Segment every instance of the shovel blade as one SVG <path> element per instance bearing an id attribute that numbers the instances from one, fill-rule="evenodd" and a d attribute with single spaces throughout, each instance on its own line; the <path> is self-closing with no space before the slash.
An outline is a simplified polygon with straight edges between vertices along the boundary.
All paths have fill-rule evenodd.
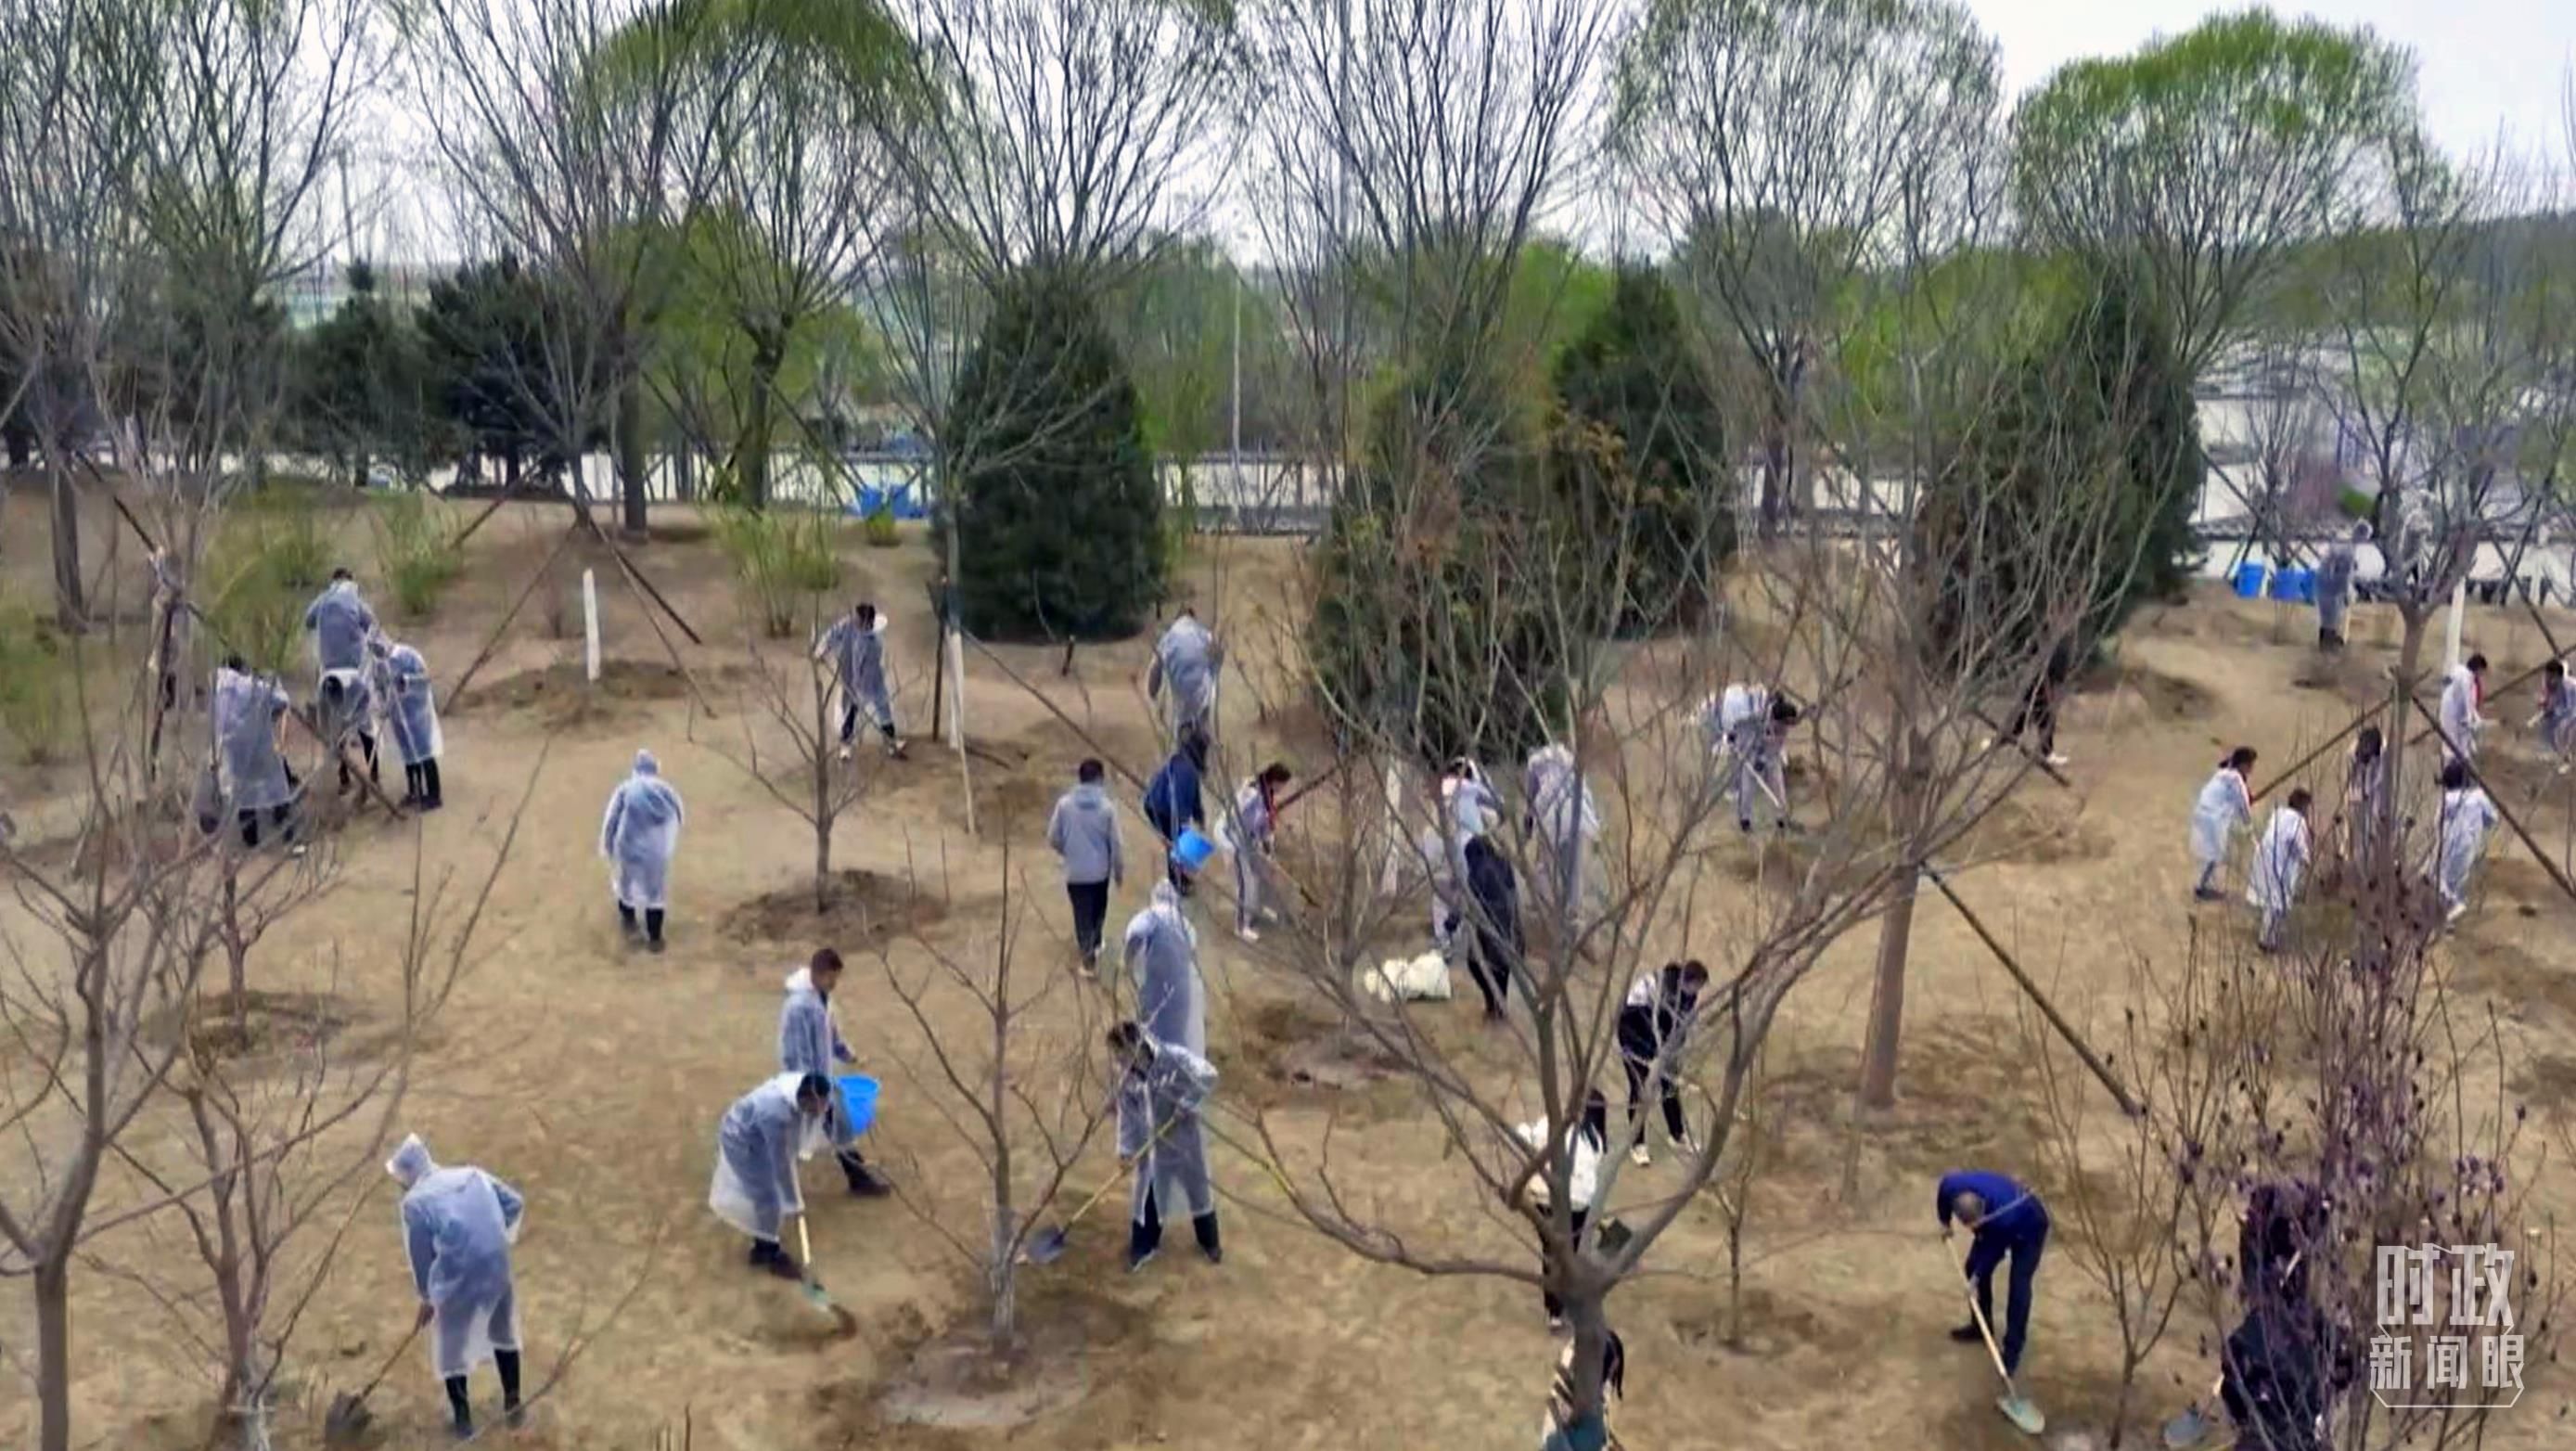
<path id="1" fill-rule="evenodd" d="M 1060 1227 L 1054 1227 L 1042 1231 L 1030 1240 L 1022 1256 L 1030 1263 L 1043 1266 L 1052 1263 L 1063 1256 L 1069 1244 L 1067 1231 Z"/>
<path id="2" fill-rule="evenodd" d="M 324 1432 L 325 1443 L 337 1446 L 353 1443 L 363 1438 L 373 1419 L 360 1396 L 349 1392 L 343 1392 L 335 1397 L 326 1414 Z"/>
<path id="3" fill-rule="evenodd" d="M 2044 1432 L 2046 1424 L 2044 1416 L 2038 1407 L 2026 1397 L 2015 1394 L 1999 1397 L 1995 1402 L 2000 1412 L 2026 1435 L 2037 1436 Z"/>

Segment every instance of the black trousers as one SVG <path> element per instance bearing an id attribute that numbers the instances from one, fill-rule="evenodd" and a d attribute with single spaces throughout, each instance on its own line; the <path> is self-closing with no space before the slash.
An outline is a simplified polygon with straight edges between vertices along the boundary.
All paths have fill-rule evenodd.
<path id="1" fill-rule="evenodd" d="M 352 732 L 353 738 L 360 747 L 370 781 L 380 781 L 378 765 L 378 744 L 374 734 L 363 732 Z M 344 793 L 352 787 L 354 777 L 344 753 L 335 751 L 338 763 L 338 786 Z"/>
<path id="2" fill-rule="evenodd" d="M 1148 1193 L 1143 1216 L 1131 1222 L 1130 1260 L 1155 1251 L 1161 1243 L 1162 1230 L 1157 1194 Z M 1192 1220 L 1194 1236 L 1202 1250 L 1215 1251 L 1221 1248 L 1218 1214 L 1212 1208 L 1208 1213 L 1196 1216 Z"/>
<path id="3" fill-rule="evenodd" d="M 845 700 L 839 731 L 839 738 L 842 744 L 849 744 L 855 737 L 860 712 L 856 704 Z M 896 727 L 890 720 L 891 711 L 888 719 L 876 722 L 885 741 L 892 742 L 898 739 Z"/>
<path id="4" fill-rule="evenodd" d="M 1469 970 L 1483 998 L 1486 1013 L 1490 1016 L 1502 1016 L 1508 1000 L 1511 956 L 1506 943 L 1496 934 L 1479 929 L 1474 933 L 1468 960 Z"/>
<path id="5" fill-rule="evenodd" d="M 662 940 L 665 911 L 659 908 L 648 908 L 643 911 L 642 920 L 647 939 L 651 941 Z M 618 909 L 622 924 L 630 931 L 634 930 L 637 924 L 636 910 L 620 902 Z"/>
<path id="6" fill-rule="evenodd" d="M 520 1407 L 520 1354 L 516 1351 L 494 1350 L 494 1362 L 502 1384 L 505 1412 L 514 1412 Z M 461 1429 L 471 1428 L 472 1422 L 466 1376 L 445 1378 L 444 1386 L 455 1426 Z"/>
<path id="7" fill-rule="evenodd" d="M 438 759 L 432 758 L 414 765 L 405 765 L 407 795 L 414 800 L 434 807 L 443 801 Z"/>
<path id="8" fill-rule="evenodd" d="M 1167 878 L 1179 893 L 1186 896 L 1192 893 L 1191 878 L 1172 857 L 1171 852 L 1176 845 L 1179 833 L 1187 824 L 1166 815 L 1148 811 L 1148 820 L 1164 842 Z"/>
<path id="9" fill-rule="evenodd" d="M 1110 882 L 1102 881 L 1090 883 L 1067 883 L 1066 890 L 1071 907 L 1075 940 L 1078 948 L 1087 958 L 1096 956 L 1101 949 L 1103 928 L 1109 904 Z"/>
<path id="10" fill-rule="evenodd" d="M 2029 730 L 2036 729 L 2040 754 L 2053 754 L 2056 723 L 2056 691 L 2044 685 L 2033 690 L 2025 699 L 2005 730 L 2006 739 L 2018 740 Z"/>
<path id="11" fill-rule="evenodd" d="M 1656 1070 L 1661 1047 L 1654 1030 L 1654 1010 L 1648 1006 L 1623 1005 L 1617 1021 L 1617 1038 L 1628 1090 L 1628 1116 L 1633 1127 L 1643 1114 L 1649 1078 L 1657 1080 L 1663 1118 L 1669 1136 L 1677 1142 L 1687 1137 L 1679 1086 L 1669 1074 L 1658 1076 Z"/>
<path id="12" fill-rule="evenodd" d="M 246 847 L 256 848 L 261 842 L 260 824 L 261 809 L 241 809 L 236 815 L 242 839 Z M 290 792 L 290 801 L 265 810 L 274 825 L 280 832 L 285 829 L 293 811 L 292 794 L 300 784 L 292 769 L 281 766 Z"/>

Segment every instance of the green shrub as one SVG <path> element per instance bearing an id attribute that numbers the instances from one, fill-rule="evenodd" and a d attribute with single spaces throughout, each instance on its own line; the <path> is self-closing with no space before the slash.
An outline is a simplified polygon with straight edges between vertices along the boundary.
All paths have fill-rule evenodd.
<path id="1" fill-rule="evenodd" d="M 718 543 L 732 565 L 745 606 L 757 614 L 771 638 L 791 637 L 810 612 L 806 607 L 814 597 L 835 591 L 843 579 L 832 521 L 816 513 L 782 510 L 755 511 L 728 505 L 714 511 L 714 528 Z"/>
<path id="2" fill-rule="evenodd" d="M 960 568 L 955 597 L 969 629 L 991 638 L 1048 639 L 1117 637 L 1138 628 L 1165 590 L 1164 500 L 1144 434 L 1142 408 L 1116 344 L 1102 323 L 1087 281 L 1038 268 L 1004 280 L 985 332 L 961 368 L 949 409 L 959 457 L 953 498 L 943 498 L 931 535 L 932 548 L 945 553 L 949 529 L 958 531 Z"/>
<path id="3" fill-rule="evenodd" d="M 871 548 L 892 548 L 900 544 L 899 526 L 891 506 L 881 506 L 877 510 L 864 516 L 862 523 L 864 541 Z"/>
<path id="4" fill-rule="evenodd" d="M 0 726 L 30 764 L 43 765 L 61 758 L 68 745 L 72 720 L 73 669 L 60 641 L 44 619 L 22 611 L 0 611 Z"/>
<path id="5" fill-rule="evenodd" d="M 434 609 L 439 595 L 462 571 L 462 555 L 425 495 L 407 491 L 387 498 L 373 515 L 377 564 L 399 610 L 408 617 L 424 617 Z"/>

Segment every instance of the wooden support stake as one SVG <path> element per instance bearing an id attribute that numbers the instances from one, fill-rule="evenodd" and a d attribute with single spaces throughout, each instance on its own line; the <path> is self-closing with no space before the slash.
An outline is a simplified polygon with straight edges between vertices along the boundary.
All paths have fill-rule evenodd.
<path id="1" fill-rule="evenodd" d="M 1940 871 L 1926 863 L 1922 872 L 1959 913 L 2049 1023 L 2113 1097 L 2123 1112 L 2131 1118 L 2142 1117 L 2144 1112 L 2102 1060 L 2016 962 L 2014 958 L 1950 886 Z"/>
<path id="2" fill-rule="evenodd" d="M 2365 725 L 2374 720 L 2378 713 L 2375 708 L 2357 715 L 2342 728 L 2290 766 L 2278 773 L 2259 790 L 2250 794 L 2249 803 L 2258 802 L 2275 789 L 2296 778 L 2298 774 Z"/>
<path id="3" fill-rule="evenodd" d="M 448 710 L 460 710 L 467 688 L 481 669 L 494 655 L 501 639 L 534 592 L 548 577 L 555 561 L 574 536 L 574 530 L 567 528 L 487 639 L 483 647 L 456 682 L 445 694 Z"/>

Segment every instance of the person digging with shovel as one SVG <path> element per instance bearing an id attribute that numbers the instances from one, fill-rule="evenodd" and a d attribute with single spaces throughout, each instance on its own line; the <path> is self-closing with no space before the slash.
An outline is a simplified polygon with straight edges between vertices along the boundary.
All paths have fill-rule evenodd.
<path id="1" fill-rule="evenodd" d="M 1963 1272 L 1971 1287 L 1972 1319 L 1949 1332 L 1953 1340 L 1972 1344 L 1988 1336 L 1992 1322 L 1992 1277 L 2009 1256 L 2010 1276 L 2005 1326 L 1997 1352 L 1999 1367 L 2008 1384 L 2007 1402 L 2028 1405 L 2010 1386 L 2026 1345 L 2035 1280 L 2051 1224 L 2044 1205 L 2036 1193 L 1999 1172 L 1962 1169 L 1942 1177 L 1936 1191 L 1936 1215 L 1945 1241 L 1951 1238 L 1954 1220 L 1965 1224 L 1973 1236 Z M 2006 1408 L 2017 1422 L 2023 1417 Z"/>
<path id="2" fill-rule="evenodd" d="M 1186 1210 L 1200 1249 L 1211 1263 L 1223 1262 L 1219 1226 L 1199 1111 L 1216 1086 L 1218 1072 L 1207 1060 L 1181 1044 L 1157 1038 L 1130 1020 L 1111 1028 L 1106 1042 L 1122 1070 L 1116 1094 L 1118 1148 L 1122 1159 L 1134 1166 L 1128 1257 L 1129 1273 L 1140 1270 L 1158 1254 L 1166 1210 Z"/>
<path id="3" fill-rule="evenodd" d="M 520 1345 L 510 1253 L 524 1222 L 524 1201 L 512 1187 L 476 1167 L 438 1167 L 419 1135 L 408 1136 L 385 1167 L 404 1190 L 399 1213 L 420 1304 L 415 1329 L 431 1328 L 434 1365 L 443 1382 L 452 1415 L 452 1432 L 460 1441 L 475 1434 L 466 1381 L 470 1370 L 486 1359 L 494 1363 L 502 1385 L 504 1415 L 512 1427 L 521 1424 Z"/>
<path id="4" fill-rule="evenodd" d="M 835 1096 L 831 1080 L 819 1074 L 786 1073 L 772 1077 L 735 1102 L 722 1117 L 709 1203 L 716 1216 L 751 1238 L 748 1264 L 775 1277 L 802 1282 L 806 1272 L 779 1242 L 784 1218 L 805 1213 L 796 1164 L 828 1139 L 823 1119 Z"/>

